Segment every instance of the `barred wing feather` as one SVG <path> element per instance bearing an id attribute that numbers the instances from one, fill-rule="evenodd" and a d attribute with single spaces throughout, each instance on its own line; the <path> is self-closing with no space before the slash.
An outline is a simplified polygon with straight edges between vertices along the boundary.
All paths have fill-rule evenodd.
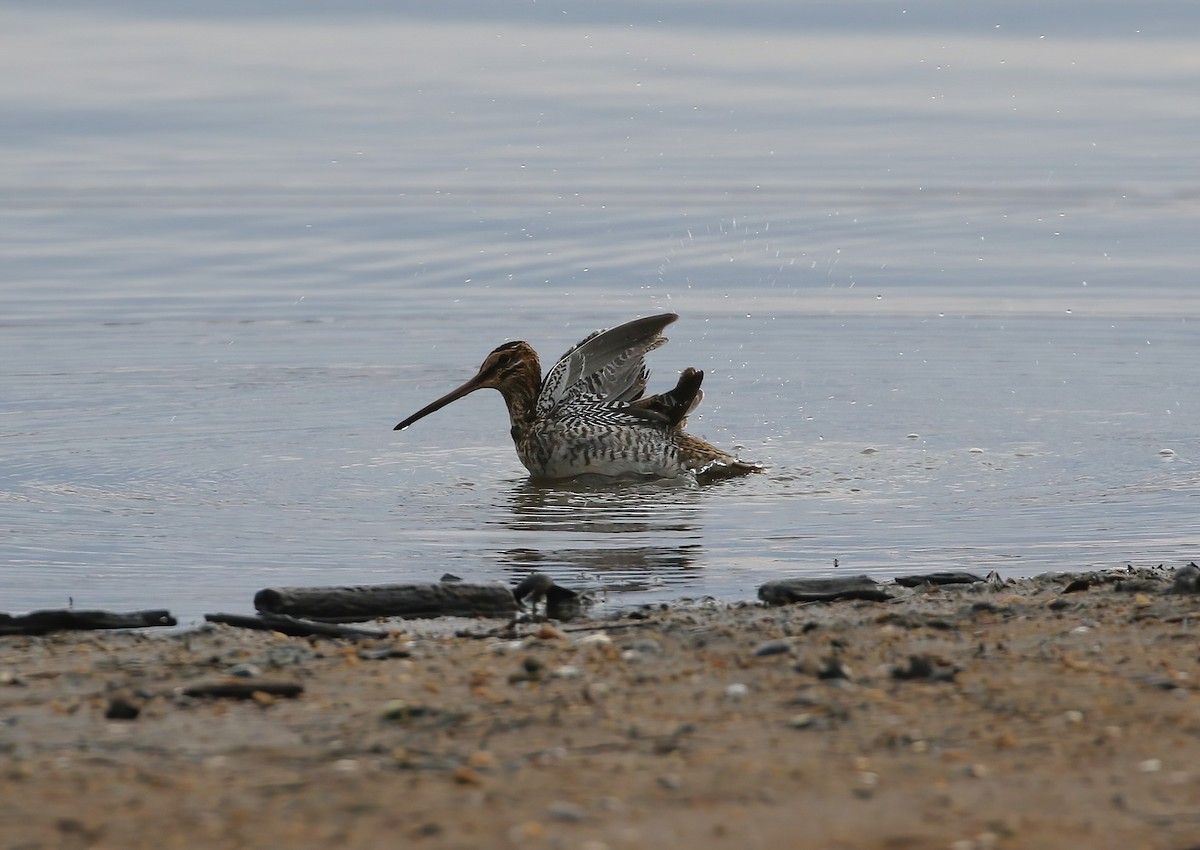
<path id="1" fill-rule="evenodd" d="M 595 332 L 567 351 L 547 374 L 543 381 L 536 404 L 536 411 L 539 416 L 546 416 L 565 402 L 569 404 L 584 398 L 608 403 L 632 401 L 642 396 L 649 374 L 644 363 L 644 355 L 668 341 L 660 334 L 663 329 L 678 318 L 677 314 L 666 313 L 632 321 L 614 328 Z"/>

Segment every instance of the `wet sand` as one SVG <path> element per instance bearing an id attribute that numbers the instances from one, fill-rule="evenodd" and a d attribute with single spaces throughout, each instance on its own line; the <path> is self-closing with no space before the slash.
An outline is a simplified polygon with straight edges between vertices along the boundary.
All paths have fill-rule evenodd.
<path id="1" fill-rule="evenodd" d="M 400 625 L 391 639 L 367 641 L 292 638 L 219 626 L 181 634 L 79 633 L 0 638 L 0 845 L 5 848 L 276 847 L 780 848 L 1192 848 L 1200 846 L 1199 596 L 1170 593 L 1169 573 L 1097 580 L 1066 594 L 1067 578 L 906 591 L 889 602 L 850 601 L 786 606 L 677 607 L 567 625 L 520 625 L 514 635 L 486 635 L 496 621 L 468 621 L 469 636 L 438 636 L 425 624 Z M 228 680 L 303 685 L 298 698 L 255 694 L 244 700 L 184 696 L 183 687 Z"/>

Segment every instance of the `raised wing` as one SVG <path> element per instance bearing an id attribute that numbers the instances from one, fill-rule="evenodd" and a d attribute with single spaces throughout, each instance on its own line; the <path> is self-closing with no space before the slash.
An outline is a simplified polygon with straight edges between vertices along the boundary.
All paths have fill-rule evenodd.
<path id="1" fill-rule="evenodd" d="M 611 329 L 595 332 L 567 351 L 545 376 L 536 405 L 537 415 L 546 417 L 558 404 L 586 396 L 607 403 L 632 401 L 640 397 L 645 389 L 648 373 L 644 363 L 645 354 L 667 342 L 660 332 L 679 317 L 674 313 L 665 313 L 635 320 Z"/>

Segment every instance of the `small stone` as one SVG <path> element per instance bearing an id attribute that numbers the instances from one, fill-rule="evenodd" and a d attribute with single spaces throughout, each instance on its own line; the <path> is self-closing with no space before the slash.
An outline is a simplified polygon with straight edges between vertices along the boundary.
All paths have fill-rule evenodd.
<path id="1" fill-rule="evenodd" d="M 514 826 L 508 830 L 508 837 L 511 843 L 518 847 L 524 846 L 529 840 L 538 840 L 544 837 L 545 833 L 545 827 L 541 822 L 530 820 Z"/>
<path id="2" fill-rule="evenodd" d="M 382 714 L 382 719 L 388 721 L 396 721 L 406 718 L 409 707 L 407 703 L 401 700 L 392 700 L 385 704 Z"/>
<path id="3" fill-rule="evenodd" d="M 811 728 L 815 725 L 816 721 L 812 713 L 802 712 L 793 715 L 788 719 L 787 724 L 790 728 L 797 729 L 806 729 Z"/>
<path id="4" fill-rule="evenodd" d="M 1063 716 L 1065 721 L 1069 724 L 1078 724 L 1083 722 L 1084 718 L 1083 712 L 1076 710 L 1067 710 Z"/>
<path id="5" fill-rule="evenodd" d="M 1160 759 L 1154 758 L 1144 760 L 1138 764 L 1138 770 L 1142 773 L 1155 773 L 1160 771 L 1162 767 L 1162 763 Z"/>
<path id="6" fill-rule="evenodd" d="M 657 783 L 663 788 L 669 790 L 679 790 L 683 785 L 682 777 L 678 774 L 672 773 L 663 775 L 657 778 Z"/>
<path id="7" fill-rule="evenodd" d="M 610 687 L 607 683 L 601 682 L 591 682 L 586 685 L 583 691 L 583 696 L 588 702 L 593 703 L 600 701 L 608 694 Z"/>
<path id="8" fill-rule="evenodd" d="M 547 806 L 546 813 L 550 819 L 568 822 L 575 822 L 582 821 L 586 816 L 586 810 L 579 804 L 567 801 L 556 801 Z"/>
<path id="9" fill-rule="evenodd" d="M 753 650 L 752 655 L 756 657 L 765 657 L 774 655 L 783 654 L 790 652 L 793 646 L 792 640 L 784 639 L 768 640 L 761 643 Z"/>
<path id="10" fill-rule="evenodd" d="M 257 665 L 250 663 L 240 663 L 227 668 L 225 672 L 228 676 L 243 678 L 257 678 L 262 676 L 262 669 Z"/>
<path id="11" fill-rule="evenodd" d="M 1152 603 L 1152 599 L 1144 593 L 1135 593 L 1134 602 L 1135 606 L 1140 607 L 1149 607 Z"/>
<path id="12" fill-rule="evenodd" d="M 892 672 L 893 679 L 902 680 L 926 680 L 936 682 L 953 682 L 960 668 L 926 655 L 911 655 L 906 668 L 895 668 Z"/>
<path id="13" fill-rule="evenodd" d="M 525 648 L 525 643 L 521 640 L 504 640 L 490 644 L 491 651 L 497 654 L 506 654 L 510 652 L 515 652 Z"/>
<path id="14" fill-rule="evenodd" d="M 986 765 L 980 763 L 976 763 L 967 766 L 964 770 L 964 775 L 970 778 L 984 778 L 988 775 L 989 771 Z"/>
<path id="15" fill-rule="evenodd" d="M 453 780 L 458 784 L 465 785 L 479 785 L 483 783 L 484 779 L 481 773 L 477 770 L 469 766 L 464 765 L 457 768 L 453 771 L 452 776 Z"/>
<path id="16" fill-rule="evenodd" d="M 860 771 L 856 777 L 853 792 L 856 796 L 864 799 L 872 796 L 876 789 L 879 778 L 878 774 L 872 771 Z"/>
<path id="17" fill-rule="evenodd" d="M 652 638 L 642 638 L 628 645 L 627 649 L 646 655 L 653 655 L 660 654 L 662 650 L 660 642 Z"/>
<path id="18" fill-rule="evenodd" d="M 472 753 L 467 759 L 467 763 L 470 767 L 483 770 L 496 768 L 497 760 L 495 756 L 492 752 L 484 750 L 480 750 Z"/>
<path id="19" fill-rule="evenodd" d="M 726 699 L 734 700 L 738 700 L 748 695 L 750 691 L 749 687 L 742 683 L 733 683 L 726 687 L 724 691 L 724 695 Z"/>
<path id="20" fill-rule="evenodd" d="M 105 718 L 112 720 L 132 720 L 138 717 L 141 709 L 139 705 L 128 697 L 120 696 L 115 696 L 109 700 L 108 704 L 105 711 Z"/>
<path id="21" fill-rule="evenodd" d="M 563 665 L 551 671 L 550 675 L 555 678 L 568 679 L 578 678 L 581 674 L 580 670 L 576 665 Z"/>
<path id="22" fill-rule="evenodd" d="M 817 671 L 818 678 L 823 680 L 850 679 L 852 674 L 849 665 L 845 665 L 837 657 L 828 657 L 821 660 L 820 666 Z"/>
<path id="23" fill-rule="evenodd" d="M 353 759 L 339 759 L 333 763 L 332 767 L 335 772 L 346 774 L 357 772 L 360 768 L 358 761 Z"/>

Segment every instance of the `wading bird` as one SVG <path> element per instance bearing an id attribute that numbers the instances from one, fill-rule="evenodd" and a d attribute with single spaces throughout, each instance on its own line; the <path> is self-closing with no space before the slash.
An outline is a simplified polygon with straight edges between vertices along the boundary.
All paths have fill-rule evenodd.
<path id="1" fill-rule="evenodd" d="M 643 396 L 649 375 L 643 356 L 668 341 L 660 332 L 679 317 L 666 312 L 593 333 L 565 353 L 543 379 L 537 352 L 524 340 L 499 345 L 486 358 L 475 377 L 396 425 L 398 431 L 477 389 L 496 388 L 506 401 L 516 453 L 534 480 L 551 480 L 590 476 L 618 478 L 721 478 L 763 470 L 760 465 L 746 462 L 683 430 L 687 416 L 701 402 L 703 371 L 685 368 L 673 390 L 657 395 Z"/>

